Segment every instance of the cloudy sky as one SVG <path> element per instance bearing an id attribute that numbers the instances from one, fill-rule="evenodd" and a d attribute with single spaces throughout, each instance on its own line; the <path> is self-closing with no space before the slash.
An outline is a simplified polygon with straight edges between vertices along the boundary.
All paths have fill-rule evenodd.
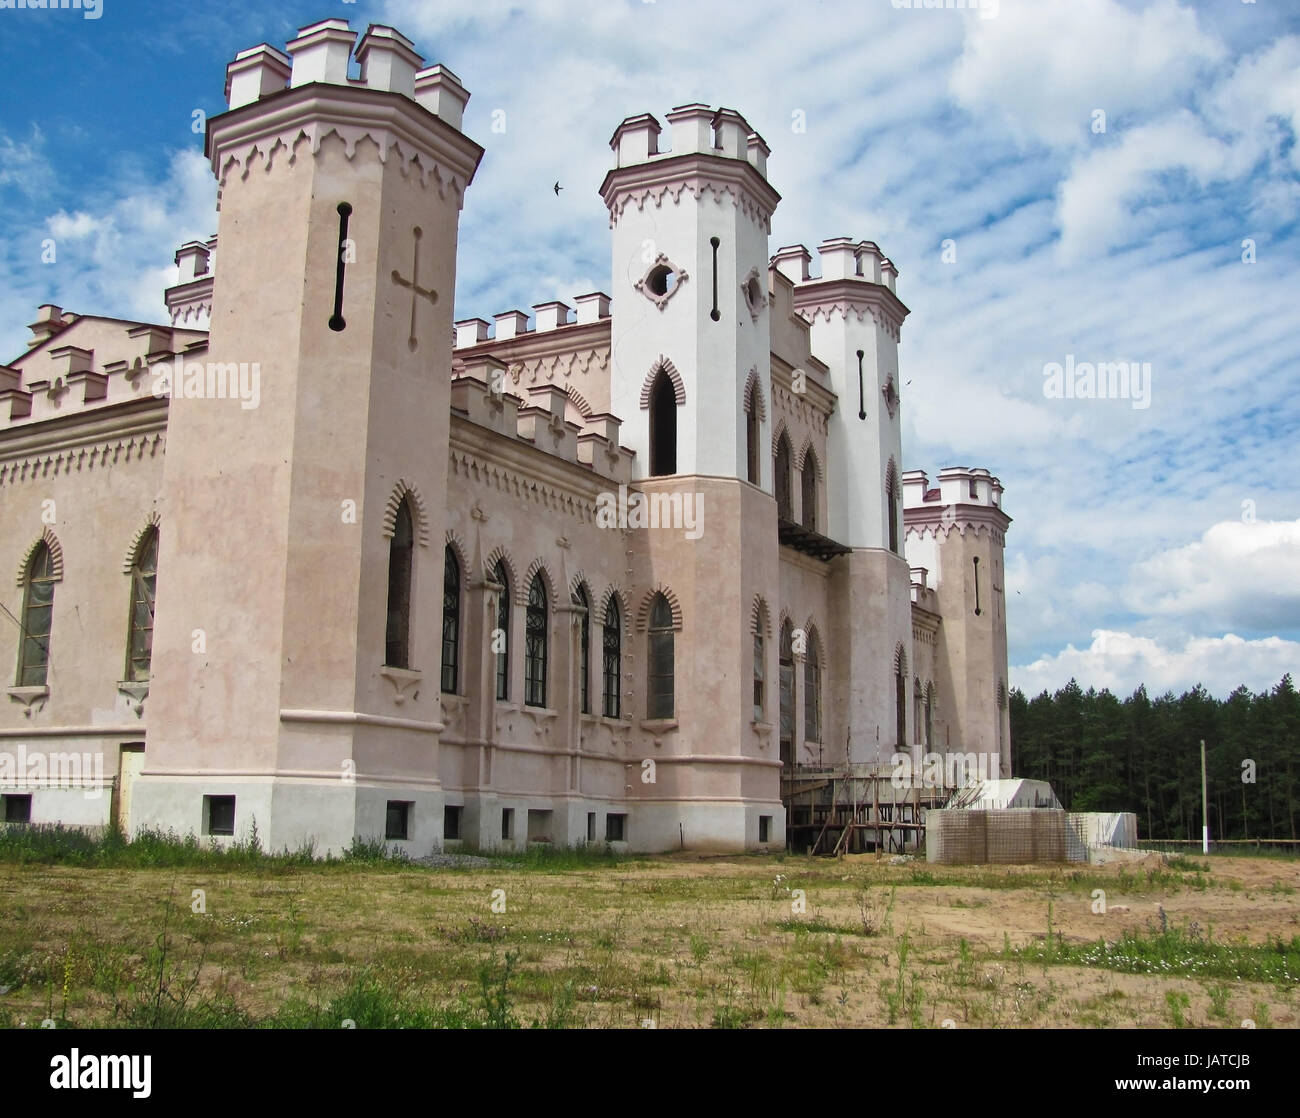
<path id="1" fill-rule="evenodd" d="M 596 190 L 610 160 L 608 138 L 622 117 L 697 100 L 739 109 L 773 148 L 768 174 L 784 199 L 774 219 L 772 247 L 842 235 L 876 240 L 900 267 L 899 294 L 911 309 L 900 354 L 907 466 L 987 465 L 1006 485 L 1008 618 L 1013 682 L 1032 692 L 1070 679 L 1112 690 L 1265 687 L 1300 667 L 1300 278 L 1300 11 L 1292 1 L 1001 0 L 980 12 L 903 7 L 903 0 L 832 0 L 803 4 L 684 0 L 384 0 L 198 4 L 104 0 L 99 20 L 77 12 L 0 11 L 0 350 L 20 354 L 36 305 L 49 300 L 75 311 L 158 319 L 176 244 L 215 232 L 212 182 L 202 155 L 201 114 L 220 112 L 225 65 L 237 50 L 265 40 L 281 47 L 297 27 L 330 14 L 395 25 L 459 75 L 472 94 L 464 127 L 488 150 L 463 212 L 456 317 L 481 316 L 609 286 L 608 220 Z M 1151 369 L 1142 398 L 1082 399 L 1050 395 L 1045 369 L 1119 360 Z M 56 242 L 56 263 L 41 262 L 45 240 Z"/>

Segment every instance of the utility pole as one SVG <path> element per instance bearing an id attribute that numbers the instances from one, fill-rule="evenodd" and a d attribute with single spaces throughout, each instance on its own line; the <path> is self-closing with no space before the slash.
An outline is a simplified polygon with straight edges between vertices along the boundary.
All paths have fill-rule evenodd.
<path id="1" fill-rule="evenodd" d="M 1203 854 L 1208 855 L 1209 849 L 1208 806 L 1206 768 L 1206 749 L 1205 742 L 1202 738 L 1200 742 L 1201 755 L 1202 799 L 1202 842 Z"/>

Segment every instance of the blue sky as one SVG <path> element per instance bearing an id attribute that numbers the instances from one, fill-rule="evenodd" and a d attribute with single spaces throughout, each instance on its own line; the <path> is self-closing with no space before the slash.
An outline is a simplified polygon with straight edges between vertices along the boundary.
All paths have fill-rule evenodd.
<path id="1" fill-rule="evenodd" d="M 1034 691 L 1076 678 L 1111 689 L 1266 686 L 1300 667 L 1300 368 L 1300 146 L 1300 12 L 1291 1 L 1121 3 L 1116 0 L 1000 0 L 994 19 L 964 11 L 896 9 L 890 0 L 825 0 L 821 4 L 411 0 L 197 4 L 102 0 L 103 13 L 0 11 L 0 350 L 19 354 L 37 304 L 157 320 L 176 244 L 215 232 L 214 191 L 193 114 L 221 111 L 225 66 L 238 50 L 265 40 L 281 47 L 297 27 L 332 14 L 398 26 L 429 61 L 445 62 L 472 92 L 464 128 L 488 150 L 463 213 L 456 316 L 468 318 L 609 287 L 608 222 L 596 190 L 609 161 L 608 137 L 622 117 L 697 100 L 738 108 L 773 148 L 769 176 L 781 194 L 771 247 L 841 235 L 876 240 L 900 267 L 899 294 L 911 309 L 900 355 L 907 466 L 985 465 L 1004 480 L 1008 513 L 1007 594 L 1013 683 Z M 1044 394 L 1044 368 L 1066 360 L 1150 364 L 1149 407 L 1127 400 L 1053 399 Z M 40 262 L 45 238 L 57 242 L 57 263 Z M 505 133 L 492 132 L 493 112 L 505 112 Z"/>

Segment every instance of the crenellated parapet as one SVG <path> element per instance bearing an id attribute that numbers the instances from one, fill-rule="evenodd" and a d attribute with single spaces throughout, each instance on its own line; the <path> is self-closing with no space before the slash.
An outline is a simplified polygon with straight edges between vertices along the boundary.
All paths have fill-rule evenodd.
<path id="1" fill-rule="evenodd" d="M 1005 533 L 1012 520 L 1002 511 L 1001 502 L 1004 489 L 999 479 L 983 468 L 950 467 L 940 470 L 937 487 L 930 487 L 926 472 L 921 470 L 906 471 L 902 476 L 905 534 L 907 539 L 944 538 L 951 532 L 976 536 L 987 533 L 998 546 L 1005 545 Z"/>
<path id="2" fill-rule="evenodd" d="M 319 154 L 322 144 L 333 138 L 340 142 L 349 161 L 363 152 L 382 161 L 397 160 L 404 174 L 413 174 L 445 198 L 450 193 L 459 205 L 483 151 L 459 131 L 469 94 L 450 70 L 441 64 L 427 67 L 409 39 L 389 27 L 371 25 L 359 39 L 344 19 L 330 19 L 304 27 L 282 52 L 266 44 L 240 52 L 227 68 L 226 94 L 230 111 L 209 121 L 207 152 L 221 189 L 233 173 L 245 177 L 258 167 L 265 171 Z M 362 71 L 359 80 L 347 76 L 354 50 Z"/>
<path id="3" fill-rule="evenodd" d="M 677 204 L 685 192 L 697 200 L 710 197 L 733 204 L 770 234 L 771 217 L 781 197 L 767 180 L 767 160 L 771 150 L 763 139 L 736 111 L 694 103 L 675 108 L 665 116 L 670 126 L 671 149 L 661 152 L 659 145 L 662 129 L 656 117 L 647 113 L 625 119 L 615 131 L 609 144 L 615 153 L 615 167 L 607 175 L 600 191 L 609 211 L 611 228 L 617 224 L 629 204 L 642 211 L 650 204 L 659 209 L 667 200 Z"/>
<path id="4" fill-rule="evenodd" d="M 810 274 L 811 255 L 804 245 L 782 247 L 772 258 L 772 266 L 795 285 L 794 304 L 797 311 L 811 323 L 818 319 L 853 318 L 860 322 L 870 318 L 896 343 L 900 340 L 902 324 L 910 312 L 896 294 L 897 269 L 874 242 L 836 236 L 821 243 L 817 248 L 822 274 L 816 278 Z"/>
<path id="5" fill-rule="evenodd" d="M 31 328 L 34 336 L 31 348 L 10 366 L 0 366 L 0 429 L 26 427 L 83 413 L 93 413 L 119 404 L 163 397 L 155 390 L 161 365 L 169 367 L 206 347 L 206 337 L 200 332 L 123 320 L 73 314 L 53 305 L 44 305 Z"/>

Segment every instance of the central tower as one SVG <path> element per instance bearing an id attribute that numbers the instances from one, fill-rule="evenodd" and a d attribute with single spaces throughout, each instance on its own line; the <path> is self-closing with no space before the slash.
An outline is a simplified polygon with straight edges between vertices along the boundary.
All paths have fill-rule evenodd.
<path id="1" fill-rule="evenodd" d="M 624 420 L 621 437 L 636 453 L 640 477 L 678 474 L 747 478 L 746 391 L 770 398 L 770 335 L 768 305 L 768 239 L 772 214 L 780 198 L 766 179 L 767 145 L 738 112 L 691 103 L 668 112 L 672 151 L 659 152 L 660 125 L 649 113 L 623 120 L 610 141 L 617 161 L 600 188 L 611 215 L 614 312 L 612 331 L 612 410 Z M 760 487 L 771 491 L 771 455 L 761 454 Z M 769 409 L 762 409 L 761 441 L 770 440 Z"/>
<path id="2" fill-rule="evenodd" d="M 657 785 L 633 789 L 639 823 L 671 843 L 682 825 L 686 844 L 735 850 L 784 839 L 774 696 L 757 701 L 756 678 L 777 679 L 778 655 L 764 619 L 776 616 L 779 594 L 776 503 L 772 495 L 770 332 L 767 237 L 779 196 L 766 179 L 767 145 L 738 112 L 691 103 L 670 111 L 671 151 L 659 151 L 660 124 L 648 113 L 624 120 L 612 136 L 615 164 L 601 185 L 612 228 L 611 410 L 624 420 L 619 438 L 636 453 L 633 478 L 652 508 L 668 512 L 629 539 L 629 565 L 645 595 L 670 587 L 681 608 L 677 700 L 672 719 L 646 718 L 641 725 L 651 754 L 662 758 Z M 672 520 L 676 509 L 694 508 L 696 522 L 691 532 Z"/>

